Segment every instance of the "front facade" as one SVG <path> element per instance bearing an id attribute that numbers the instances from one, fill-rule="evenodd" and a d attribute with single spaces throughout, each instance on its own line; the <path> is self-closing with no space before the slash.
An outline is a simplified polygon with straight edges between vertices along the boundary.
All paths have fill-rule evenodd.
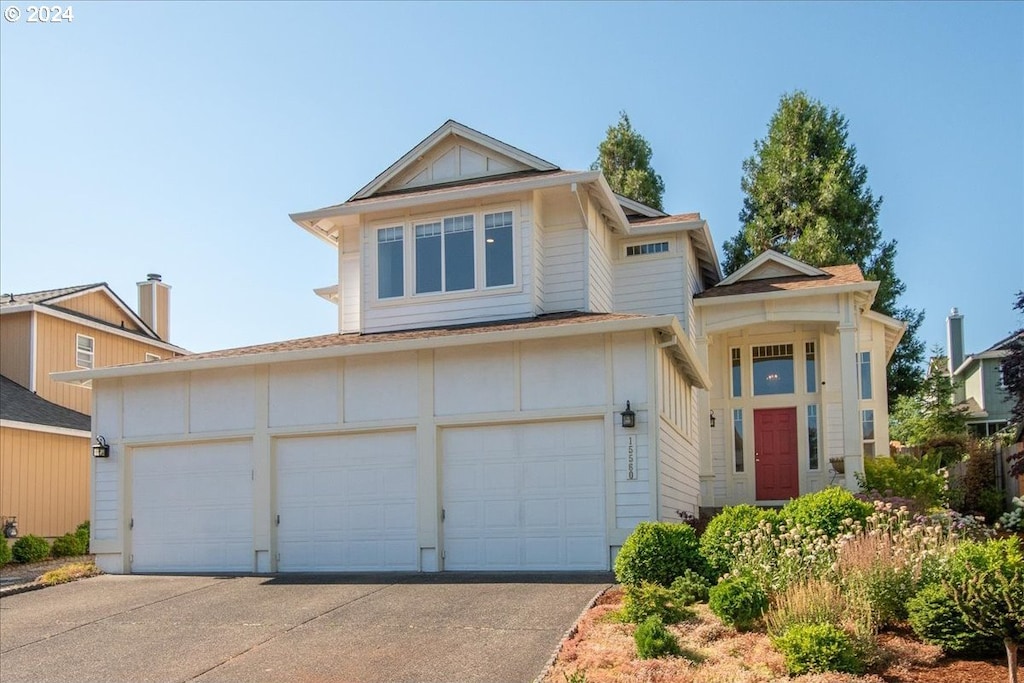
<path id="1" fill-rule="evenodd" d="M 746 348 L 787 332 L 775 327 L 739 329 L 715 319 L 713 301 L 743 303 L 711 295 L 722 278 L 708 227 L 698 214 L 668 215 L 613 194 L 599 171 L 572 173 L 450 120 L 343 204 L 291 216 L 296 223 L 338 251 L 338 283 L 316 291 L 338 306 L 338 334 L 62 376 L 68 382 L 93 382 L 95 432 L 111 442 L 111 457 L 94 461 L 93 544 L 99 564 L 109 572 L 183 571 L 510 570 L 609 569 L 619 546 L 640 520 L 678 520 L 730 499 L 755 500 L 752 476 L 746 489 L 715 464 L 722 459 L 708 415 L 732 409 L 716 396 L 718 353 L 738 330 Z M 828 307 L 827 312 L 799 320 L 801 340 L 815 329 L 822 347 L 821 376 L 849 383 L 841 354 L 829 357 L 833 337 L 849 345 L 848 326 L 856 329 L 854 348 L 871 343 L 873 286 L 852 275 L 807 305 Z M 845 433 L 848 410 L 843 406 L 823 434 Z M 798 493 L 828 484 L 821 476 L 801 478 Z M 844 453 L 856 469 L 862 450 Z M 884 357 L 878 394 L 884 398 Z M 762 410 L 758 394 L 747 407 Z"/>
<path id="2" fill-rule="evenodd" d="M 17 519 L 19 533 L 53 537 L 74 530 L 75 526 L 90 517 L 90 417 L 93 394 L 89 384 L 60 383 L 51 379 L 51 373 L 157 360 L 182 354 L 184 350 L 167 343 L 167 288 L 156 275 L 139 284 L 141 314 L 137 314 L 103 283 L 21 294 L 5 294 L 0 300 L 0 377 L 5 391 L 0 428 L 0 517 Z"/>

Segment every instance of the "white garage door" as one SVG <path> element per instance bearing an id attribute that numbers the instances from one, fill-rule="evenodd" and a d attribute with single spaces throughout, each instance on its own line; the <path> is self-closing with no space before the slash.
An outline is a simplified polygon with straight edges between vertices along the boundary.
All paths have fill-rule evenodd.
<path id="1" fill-rule="evenodd" d="M 532 570 L 609 569 L 609 554 L 605 534 L 605 506 L 603 421 L 576 421 L 565 422 L 449 429 L 443 434 L 443 488 L 445 568 L 449 570 Z"/>
<path id="2" fill-rule="evenodd" d="M 247 442 L 182 445 L 134 449 L 132 456 L 132 529 L 131 534 L 132 572 L 250 572 L 254 571 L 251 444 Z"/>
<path id="3" fill-rule="evenodd" d="M 282 439 L 277 444 L 277 507 L 278 567 L 280 571 L 351 571 L 418 570 L 418 551 L 416 505 L 416 445 L 414 432 L 388 432 L 390 433 Z"/>

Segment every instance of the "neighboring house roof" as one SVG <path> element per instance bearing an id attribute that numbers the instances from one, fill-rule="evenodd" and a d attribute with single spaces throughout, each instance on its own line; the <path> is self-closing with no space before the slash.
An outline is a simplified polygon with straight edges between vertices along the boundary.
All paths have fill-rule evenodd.
<path id="1" fill-rule="evenodd" d="M 23 293 L 6 293 L 0 296 L 0 314 L 16 313 L 32 309 L 75 318 L 97 325 L 109 328 L 119 333 L 133 336 L 176 353 L 188 354 L 188 351 L 161 339 L 153 329 L 104 282 Z M 131 329 L 107 320 L 94 317 L 61 305 L 64 300 L 100 290 L 140 329 Z"/>
<path id="2" fill-rule="evenodd" d="M 1018 337 L 1024 338 L 1024 330 L 1018 330 L 997 342 L 982 352 L 968 355 L 954 372 L 954 376 L 961 374 L 978 361 L 988 359 L 1001 359 L 1009 355 L 1010 352 L 1007 346 Z"/>
<path id="3" fill-rule="evenodd" d="M 0 375 L 0 420 L 83 431 L 91 431 L 91 417 L 48 401 L 4 376 Z"/>
<path id="4" fill-rule="evenodd" d="M 710 387 L 710 379 L 697 358 L 696 350 L 674 315 L 661 315 L 567 312 L 520 319 L 371 334 L 330 334 L 245 347 L 215 351 L 128 365 L 54 373 L 56 381 L 81 382 L 94 379 L 181 371 L 195 367 L 227 367 L 269 362 L 284 362 L 362 353 L 380 353 L 433 348 L 463 344 L 501 343 L 507 341 L 559 337 L 652 329 L 663 330 L 667 345 L 672 347 L 683 369 L 696 387 L 705 388 Z"/>
<path id="5" fill-rule="evenodd" d="M 699 213 L 684 213 L 686 214 L 664 215 L 650 218 L 646 217 L 630 217 L 630 224 L 636 226 L 651 226 L 703 220 Z"/>
<path id="6" fill-rule="evenodd" d="M 760 294 L 784 291 L 811 290 L 817 288 L 862 283 L 866 282 L 860 269 L 856 264 L 835 266 L 826 266 L 819 269 L 823 275 L 806 275 L 802 274 L 772 278 L 739 281 L 732 284 L 720 284 L 695 296 L 695 298 L 703 299 L 752 294 Z"/>

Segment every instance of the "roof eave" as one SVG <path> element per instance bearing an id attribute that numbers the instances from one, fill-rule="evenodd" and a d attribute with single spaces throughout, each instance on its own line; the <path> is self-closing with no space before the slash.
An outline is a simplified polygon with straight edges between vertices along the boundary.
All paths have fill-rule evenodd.
<path id="1" fill-rule="evenodd" d="M 661 315 L 625 319 L 579 322 L 522 329 L 491 330 L 453 335 L 345 345 L 335 345 L 312 349 L 273 351 L 215 358 L 169 360 L 87 370 L 64 371 L 50 374 L 55 381 L 78 384 L 90 381 L 148 375 L 170 374 L 190 371 L 252 366 L 280 362 L 290 362 L 397 352 L 407 352 L 438 348 L 466 346 L 538 339 L 561 338 L 591 334 L 599 334 L 636 331 L 657 328 L 671 329 L 679 341 L 681 352 L 694 367 L 695 376 L 706 386 L 710 386 L 710 380 L 697 361 L 697 355 L 674 315 Z"/>
<path id="2" fill-rule="evenodd" d="M 799 289 L 731 295 L 727 294 L 716 296 L 694 298 L 693 302 L 696 307 L 701 307 L 724 303 L 742 303 L 761 300 L 767 297 L 780 298 L 803 297 L 827 295 L 839 293 L 862 293 L 869 296 L 865 303 L 870 303 L 878 289 L 879 283 L 875 281 L 865 281 L 858 283 L 846 283 Z"/>

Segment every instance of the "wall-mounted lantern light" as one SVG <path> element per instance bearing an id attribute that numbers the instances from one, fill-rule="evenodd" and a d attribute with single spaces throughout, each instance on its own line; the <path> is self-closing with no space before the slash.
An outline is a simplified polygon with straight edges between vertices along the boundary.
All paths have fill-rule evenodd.
<path id="1" fill-rule="evenodd" d="M 635 412 L 631 410 L 630 403 L 628 400 L 625 410 L 621 412 L 622 423 L 622 427 L 627 428 L 634 428 L 636 424 L 636 417 Z"/>
<path id="2" fill-rule="evenodd" d="M 711 410 L 710 415 L 710 427 L 714 429 L 716 422 L 716 418 L 713 410 Z"/>
<path id="3" fill-rule="evenodd" d="M 96 458 L 105 458 L 110 456 L 110 448 L 103 436 L 98 435 L 95 442 L 92 446 L 92 455 Z"/>

